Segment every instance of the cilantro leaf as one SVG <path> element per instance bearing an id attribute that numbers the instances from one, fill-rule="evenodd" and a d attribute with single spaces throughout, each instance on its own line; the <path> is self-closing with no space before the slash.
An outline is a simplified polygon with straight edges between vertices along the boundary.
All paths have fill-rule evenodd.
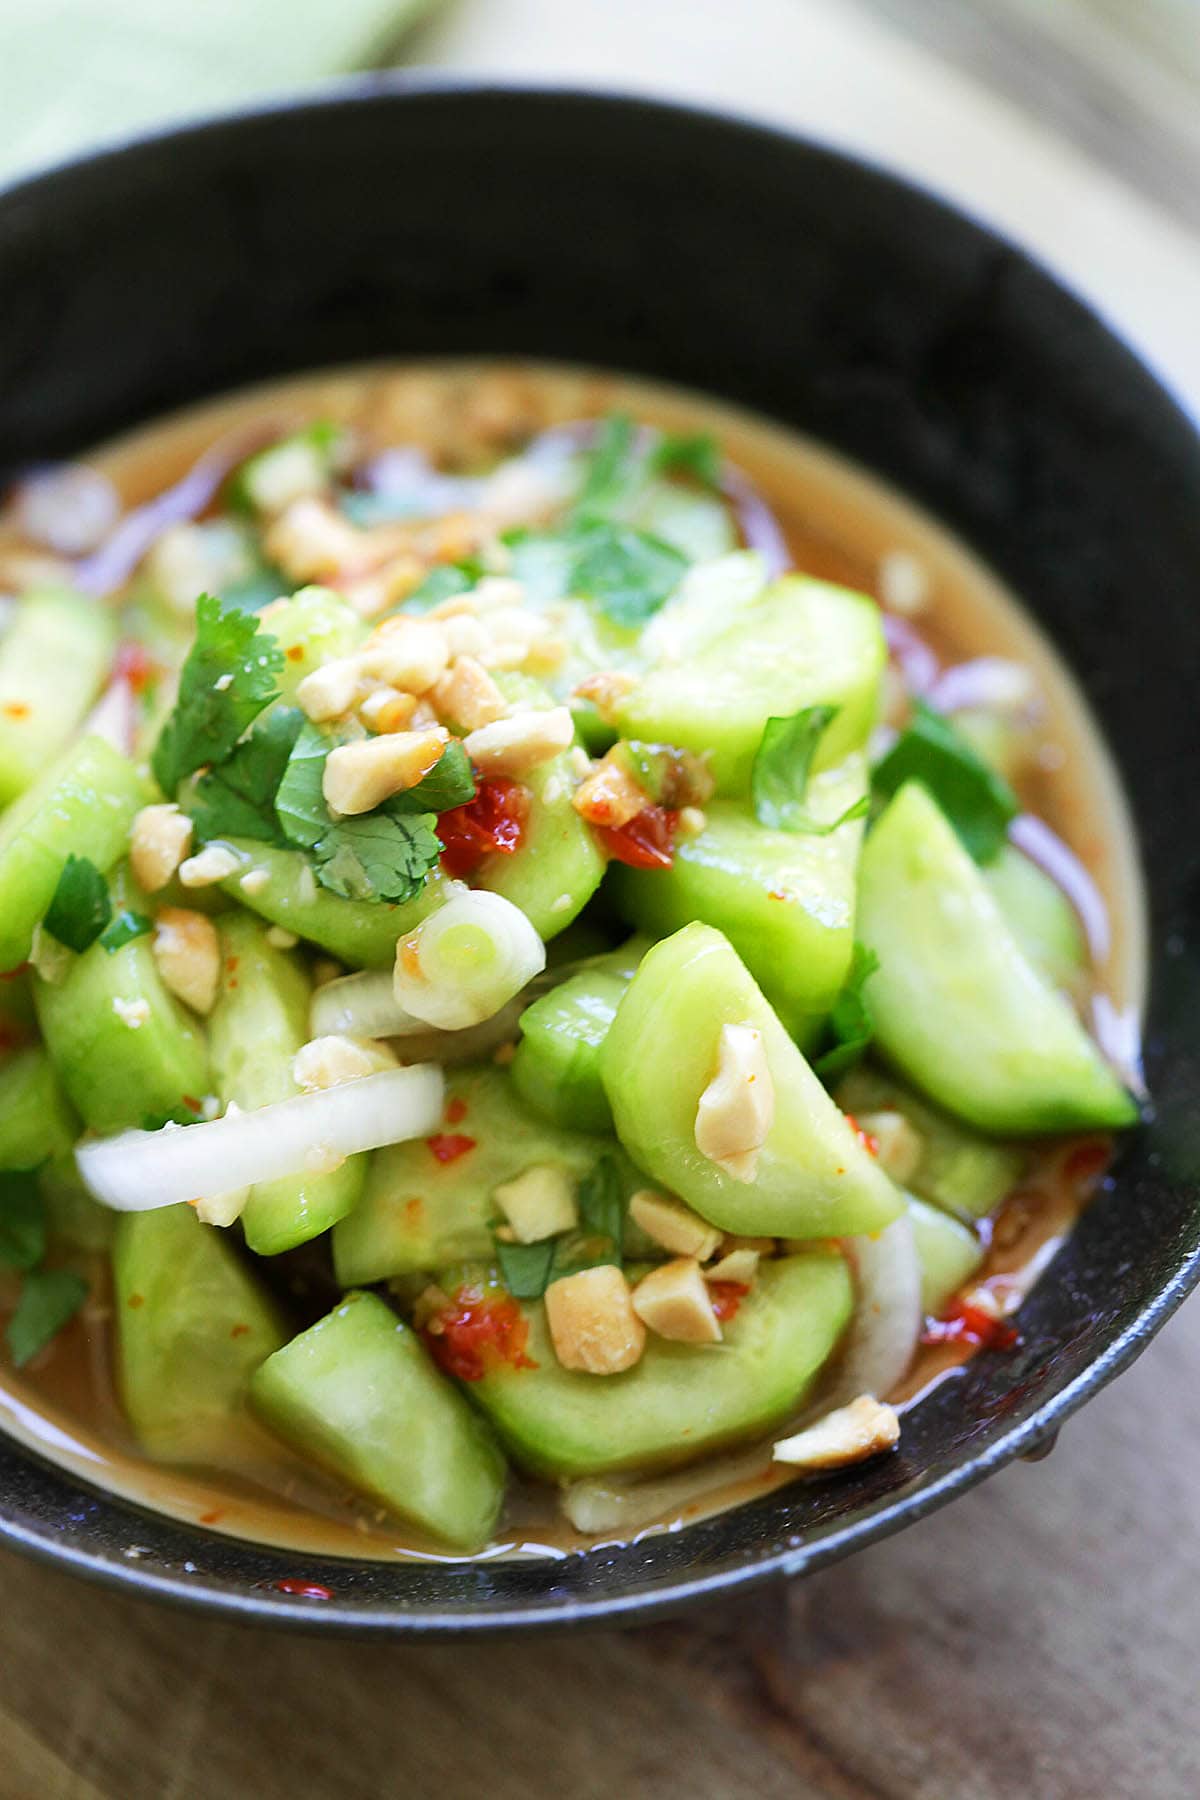
<path id="1" fill-rule="evenodd" d="M 865 795 L 832 821 L 819 820 L 804 804 L 817 744 L 838 710 L 828 705 L 813 705 L 787 717 L 768 718 L 753 765 L 751 781 L 752 802 L 757 821 L 767 829 L 823 836 L 867 812 L 869 802 Z"/>
<path id="2" fill-rule="evenodd" d="M 287 843 L 309 849 L 330 831 L 333 822 L 324 798 L 322 784 L 326 758 L 337 740 L 318 725 L 306 721 L 300 726 L 274 798 L 275 811 Z"/>
<path id="3" fill-rule="evenodd" d="M 218 764 L 231 754 L 245 730 L 269 702 L 277 697 L 276 678 L 283 666 L 283 655 L 274 639 L 260 630 L 255 616 L 235 608 L 223 610 L 219 599 L 202 594 L 197 603 L 197 635 L 181 671 L 178 699 L 160 734 L 152 756 L 152 770 L 162 791 L 171 798 L 181 780 L 206 764 Z"/>
<path id="4" fill-rule="evenodd" d="M 469 759 L 460 740 L 453 739 L 448 744 L 437 764 L 413 788 L 395 796 L 385 804 L 384 811 L 396 817 L 419 813 L 440 813 L 467 803 L 475 796 L 477 789 Z"/>
<path id="5" fill-rule="evenodd" d="M 709 433 L 681 434 L 664 433 L 651 453 L 650 466 L 655 472 L 672 475 L 687 475 L 706 488 L 719 490 L 722 470 L 722 458 L 715 438 Z"/>
<path id="6" fill-rule="evenodd" d="M 608 1154 L 601 1156 L 580 1184 L 576 1195 L 581 1230 L 590 1236 L 608 1240 L 612 1247 L 613 1255 L 603 1259 L 621 1262 L 624 1216 L 622 1184 L 616 1159 Z"/>
<path id="7" fill-rule="evenodd" d="M 640 472 L 642 459 L 637 453 L 637 434 L 632 420 L 627 414 L 617 413 L 609 416 L 602 421 L 585 465 L 584 481 L 573 510 L 578 519 L 592 519 L 609 514 L 626 495 L 632 482 Z"/>
<path id="8" fill-rule="evenodd" d="M 404 601 L 401 610 L 407 613 L 424 613 L 443 601 L 472 588 L 483 574 L 482 564 L 469 558 L 456 563 L 439 564 L 433 567 L 420 584 Z"/>
<path id="9" fill-rule="evenodd" d="M 112 915 L 112 905 L 106 880 L 99 870 L 89 859 L 69 854 L 64 865 L 43 921 L 46 931 L 60 943 L 77 952 L 85 951 L 102 932 Z"/>
<path id="10" fill-rule="evenodd" d="M 829 1024 L 836 1042 L 813 1066 L 825 1083 L 838 1077 L 861 1058 L 874 1036 L 874 1018 L 864 992 L 865 984 L 880 966 L 876 954 L 857 941 L 854 946 L 850 970 L 845 983 L 830 1013 Z"/>
<path id="11" fill-rule="evenodd" d="M 36 1171 L 0 1172 L 0 1264 L 11 1269 L 26 1271 L 32 1269 L 41 1261 L 45 1251 L 47 1232 L 43 1204 Z"/>
<path id="12" fill-rule="evenodd" d="M 78 1274 L 66 1269 L 40 1270 L 25 1273 L 16 1309 L 7 1323 L 6 1340 L 15 1365 L 20 1368 L 29 1362 L 69 1321 L 81 1307 L 88 1293 L 88 1284 Z"/>
<path id="13" fill-rule="evenodd" d="M 113 954 L 138 937 L 148 933 L 153 929 L 152 920 L 134 909 L 122 908 L 101 935 L 99 940 L 107 953 Z"/>
<path id="14" fill-rule="evenodd" d="M 249 733 L 219 766 L 203 775 L 185 804 L 201 841 L 226 837 L 241 837 L 278 845 L 285 841 L 275 809 L 275 798 L 305 719 L 296 708 L 276 707 L 254 724 Z"/>
<path id="15" fill-rule="evenodd" d="M 333 892 L 350 899 L 404 902 L 416 896 L 441 853 L 441 845 L 434 829 L 435 819 L 432 813 L 401 818 L 377 812 L 339 821 L 314 846 L 317 880 Z"/>
<path id="16" fill-rule="evenodd" d="M 643 625 L 675 591 L 689 567 L 686 557 L 664 541 L 632 527 L 597 522 L 574 534 L 568 581 L 568 592 L 594 602 L 614 624 L 632 629 Z"/>
<path id="17" fill-rule="evenodd" d="M 1017 799 L 1008 783 L 979 757 L 971 745 L 944 717 L 919 700 L 914 705 L 912 722 L 873 771 L 872 780 L 876 792 L 888 798 L 909 779 L 918 780 L 928 789 L 957 832 L 970 854 L 979 864 L 993 861 L 1005 842 L 1008 825 L 1020 809 Z"/>
<path id="18" fill-rule="evenodd" d="M 509 1243 L 496 1237 L 494 1244 L 496 1258 L 503 1281 L 515 1299 L 538 1299 L 543 1295 L 550 1281 L 556 1257 L 557 1239 L 550 1238 L 531 1244 Z"/>

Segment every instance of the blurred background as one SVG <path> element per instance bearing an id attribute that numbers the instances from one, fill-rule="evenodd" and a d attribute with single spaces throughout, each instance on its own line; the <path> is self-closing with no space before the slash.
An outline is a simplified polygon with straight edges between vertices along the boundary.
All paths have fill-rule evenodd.
<path id="1" fill-rule="evenodd" d="M 356 70 L 428 64 L 449 72 L 485 71 L 670 92 L 759 113 L 877 157 L 982 213 L 1044 257 L 1125 329 L 1200 412 L 1200 46 L 1200 0 L 322 0 L 320 0 L 0 0 L 0 178 L 31 169 L 92 143 Z"/>

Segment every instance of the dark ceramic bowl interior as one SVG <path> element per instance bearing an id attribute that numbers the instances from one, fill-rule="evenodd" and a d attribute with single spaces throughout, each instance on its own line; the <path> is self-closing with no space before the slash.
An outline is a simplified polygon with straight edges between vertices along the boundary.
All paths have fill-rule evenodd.
<path id="1" fill-rule="evenodd" d="M 1116 1175 L 1022 1311 L 1018 1352 L 983 1356 L 911 1413 L 896 1458 L 780 1493 L 643 1544 L 530 1564 L 384 1565 L 296 1557 L 179 1525 L 94 1491 L 9 1444 L 0 1443 L 0 1534 L 11 1543 L 112 1583 L 288 1624 L 428 1633 L 634 1617 L 828 1563 L 930 1511 L 1015 1456 L 1036 1451 L 1070 1413 L 1128 1363 L 1189 1291 L 1200 1272 L 1200 992 L 1194 682 L 1200 667 L 1200 442 L 1181 412 L 1098 319 L 1013 247 L 896 179 L 802 140 L 704 113 L 603 95 L 390 81 L 365 82 L 318 100 L 199 126 L 79 162 L 0 195 L 0 477 L 197 398 L 274 374 L 385 356 L 501 352 L 603 364 L 710 391 L 822 439 L 896 485 L 961 534 L 1025 598 L 1079 676 L 1117 754 L 1138 823 L 1152 906 L 1152 998 L 1146 1045 L 1153 1118 L 1124 1150 Z M 328 1601 L 275 1592 L 272 1582 L 299 1574 L 332 1590 Z"/>

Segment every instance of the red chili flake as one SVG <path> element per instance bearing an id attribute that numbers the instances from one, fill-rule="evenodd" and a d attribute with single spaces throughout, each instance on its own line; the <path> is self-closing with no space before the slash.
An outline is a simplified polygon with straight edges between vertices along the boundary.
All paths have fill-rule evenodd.
<path id="1" fill-rule="evenodd" d="M 144 1296 L 139 1293 L 134 1293 L 129 1296 L 127 1303 L 128 1307 L 132 1309 L 140 1308 L 144 1303 Z"/>
<path id="2" fill-rule="evenodd" d="M 650 806 L 619 828 L 597 827 L 597 836 L 610 857 L 636 869 L 671 869 L 673 861 L 674 840 L 679 814 L 662 807 Z"/>
<path id="3" fill-rule="evenodd" d="M 162 668 L 140 643 L 127 640 L 118 645 L 113 664 L 113 674 L 115 678 L 124 679 L 135 693 L 140 693 L 154 682 L 162 673 Z"/>
<path id="4" fill-rule="evenodd" d="M 232 974 L 237 971 L 240 961 L 240 957 L 236 954 L 226 957 L 226 970 L 228 974 Z"/>
<path id="5" fill-rule="evenodd" d="M 0 972 L 0 981 L 14 981 L 31 970 L 32 964 L 26 961 L 6 971 Z"/>
<path id="6" fill-rule="evenodd" d="M 847 1112 L 845 1115 L 847 1122 L 865 1150 L 873 1157 L 878 1157 L 879 1151 L 878 1139 L 872 1134 L 864 1130 L 852 1113 Z"/>
<path id="7" fill-rule="evenodd" d="M 449 1164 L 476 1148 L 476 1140 L 466 1135 L 438 1133 L 426 1140 L 430 1150 L 440 1164 Z"/>
<path id="8" fill-rule="evenodd" d="M 467 1103 L 460 1095 L 450 1098 L 445 1108 L 444 1116 L 447 1123 L 453 1125 L 460 1123 L 466 1116 L 468 1109 Z"/>
<path id="9" fill-rule="evenodd" d="M 1012 1350 L 1020 1342 L 1018 1331 L 1003 1318 L 995 1318 L 987 1311 L 964 1300 L 956 1300 L 941 1318 L 926 1320 L 921 1340 L 926 1346 L 957 1342 L 993 1350 Z"/>
<path id="10" fill-rule="evenodd" d="M 182 1103 L 189 1110 L 196 1114 L 200 1114 L 203 1108 L 202 1101 L 193 1096 L 185 1094 L 180 1096 Z"/>
<path id="11" fill-rule="evenodd" d="M 230 1335 L 231 1339 L 236 1339 L 248 1334 L 250 1330 L 250 1326 L 245 1323 L 235 1323 L 230 1330 Z"/>
<path id="12" fill-rule="evenodd" d="M 708 1290 L 713 1312 L 718 1321 L 723 1324 L 732 1320 L 736 1315 L 742 1301 L 750 1291 L 747 1285 L 732 1281 L 715 1281 L 708 1284 Z"/>
<path id="13" fill-rule="evenodd" d="M 483 1294 L 478 1288 L 461 1287 L 449 1305 L 430 1318 L 421 1334 L 435 1361 L 446 1373 L 465 1381 L 481 1380 L 488 1370 L 506 1362 L 515 1368 L 536 1368 L 536 1364 L 525 1353 L 529 1327 L 516 1300 L 504 1293 Z"/>
<path id="14" fill-rule="evenodd" d="M 217 1508 L 199 1516 L 198 1522 L 204 1525 L 213 1525 L 219 1522 L 225 1515 L 225 1510 L 221 1508 Z"/>
<path id="15" fill-rule="evenodd" d="M 300 644 L 295 644 L 288 647 L 285 653 L 288 659 L 296 662 L 303 660 L 305 653 L 304 646 Z"/>
<path id="16" fill-rule="evenodd" d="M 5 702 L 1 709 L 7 717 L 15 721 L 23 720 L 29 716 L 31 709 L 27 702 L 16 701 Z"/>
<path id="17" fill-rule="evenodd" d="M 472 801 L 438 815 L 437 834 L 443 845 L 441 862 L 446 873 L 456 878 L 465 878 L 491 853 L 512 854 L 520 847 L 529 800 L 528 791 L 512 781 L 499 777 L 482 780 Z"/>
<path id="18" fill-rule="evenodd" d="M 310 1599 L 329 1600 L 334 1598 L 333 1590 L 321 1584 L 300 1578 L 282 1578 L 270 1583 L 276 1590 L 282 1593 Z"/>
<path id="19" fill-rule="evenodd" d="M 1111 1144 L 1106 1140 L 1086 1140 L 1072 1147 L 1064 1159 L 1062 1172 L 1065 1180 L 1076 1187 L 1088 1188 L 1105 1172 L 1111 1156 Z"/>

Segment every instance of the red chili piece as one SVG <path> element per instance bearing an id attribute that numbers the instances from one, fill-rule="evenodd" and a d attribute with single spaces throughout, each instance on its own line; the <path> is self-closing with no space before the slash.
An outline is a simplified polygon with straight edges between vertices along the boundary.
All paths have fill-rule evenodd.
<path id="1" fill-rule="evenodd" d="M 138 694 L 153 683 L 163 671 L 142 645 L 133 641 L 124 641 L 118 646 L 113 663 L 113 677 L 125 679 L 133 691 Z"/>
<path id="2" fill-rule="evenodd" d="M 436 1363 L 447 1373 L 463 1381 L 481 1380 L 489 1369 L 506 1362 L 517 1368 L 534 1368 L 538 1366 L 525 1353 L 529 1327 L 516 1301 L 504 1293 L 485 1295 L 476 1288 L 462 1287 L 448 1306 L 430 1320 L 421 1334 Z"/>
<path id="3" fill-rule="evenodd" d="M 454 1096 L 447 1102 L 444 1115 L 446 1122 L 451 1125 L 457 1125 L 465 1118 L 468 1110 L 466 1101 L 460 1096 Z"/>
<path id="4" fill-rule="evenodd" d="M 673 862 L 674 840 L 678 819 L 678 813 L 659 806 L 649 806 L 620 828 L 596 827 L 598 838 L 609 856 L 634 868 L 647 869 L 670 869 Z"/>
<path id="5" fill-rule="evenodd" d="M 427 1139 L 428 1148 L 440 1164 L 449 1164 L 476 1148 L 476 1140 L 469 1136 L 451 1133 L 439 1133 Z"/>
<path id="6" fill-rule="evenodd" d="M 927 1320 L 921 1341 L 928 1345 L 959 1342 L 978 1347 L 995 1350 L 1012 1350 L 1020 1342 L 1018 1331 L 1002 1318 L 995 1318 L 981 1308 L 964 1301 L 955 1301 L 943 1318 Z"/>
<path id="7" fill-rule="evenodd" d="M 847 1122 L 865 1150 L 873 1157 L 878 1157 L 879 1151 L 879 1145 L 876 1137 L 862 1128 L 855 1116 L 847 1111 L 845 1115 Z"/>
<path id="8" fill-rule="evenodd" d="M 443 813 L 438 817 L 437 832 L 443 845 L 442 866 L 448 875 L 462 879 L 477 868 L 488 854 L 513 854 L 520 846 L 528 803 L 528 791 L 512 781 L 499 777 L 482 780 L 471 802 Z"/>
<path id="9" fill-rule="evenodd" d="M 1090 1186 L 1104 1173 L 1111 1158 L 1111 1144 L 1105 1140 L 1088 1140 L 1074 1146 L 1068 1153 L 1063 1164 L 1063 1177 L 1073 1185 L 1084 1187 Z"/>
<path id="10" fill-rule="evenodd" d="M 720 1324 L 727 1323 L 735 1317 L 742 1301 L 749 1292 L 748 1286 L 732 1281 L 717 1281 L 708 1283 L 708 1290 L 714 1314 Z"/>
<path id="11" fill-rule="evenodd" d="M 281 1578 L 271 1584 L 274 1588 L 283 1593 L 311 1599 L 329 1600 L 334 1597 L 333 1590 L 321 1584 L 298 1578 Z"/>

